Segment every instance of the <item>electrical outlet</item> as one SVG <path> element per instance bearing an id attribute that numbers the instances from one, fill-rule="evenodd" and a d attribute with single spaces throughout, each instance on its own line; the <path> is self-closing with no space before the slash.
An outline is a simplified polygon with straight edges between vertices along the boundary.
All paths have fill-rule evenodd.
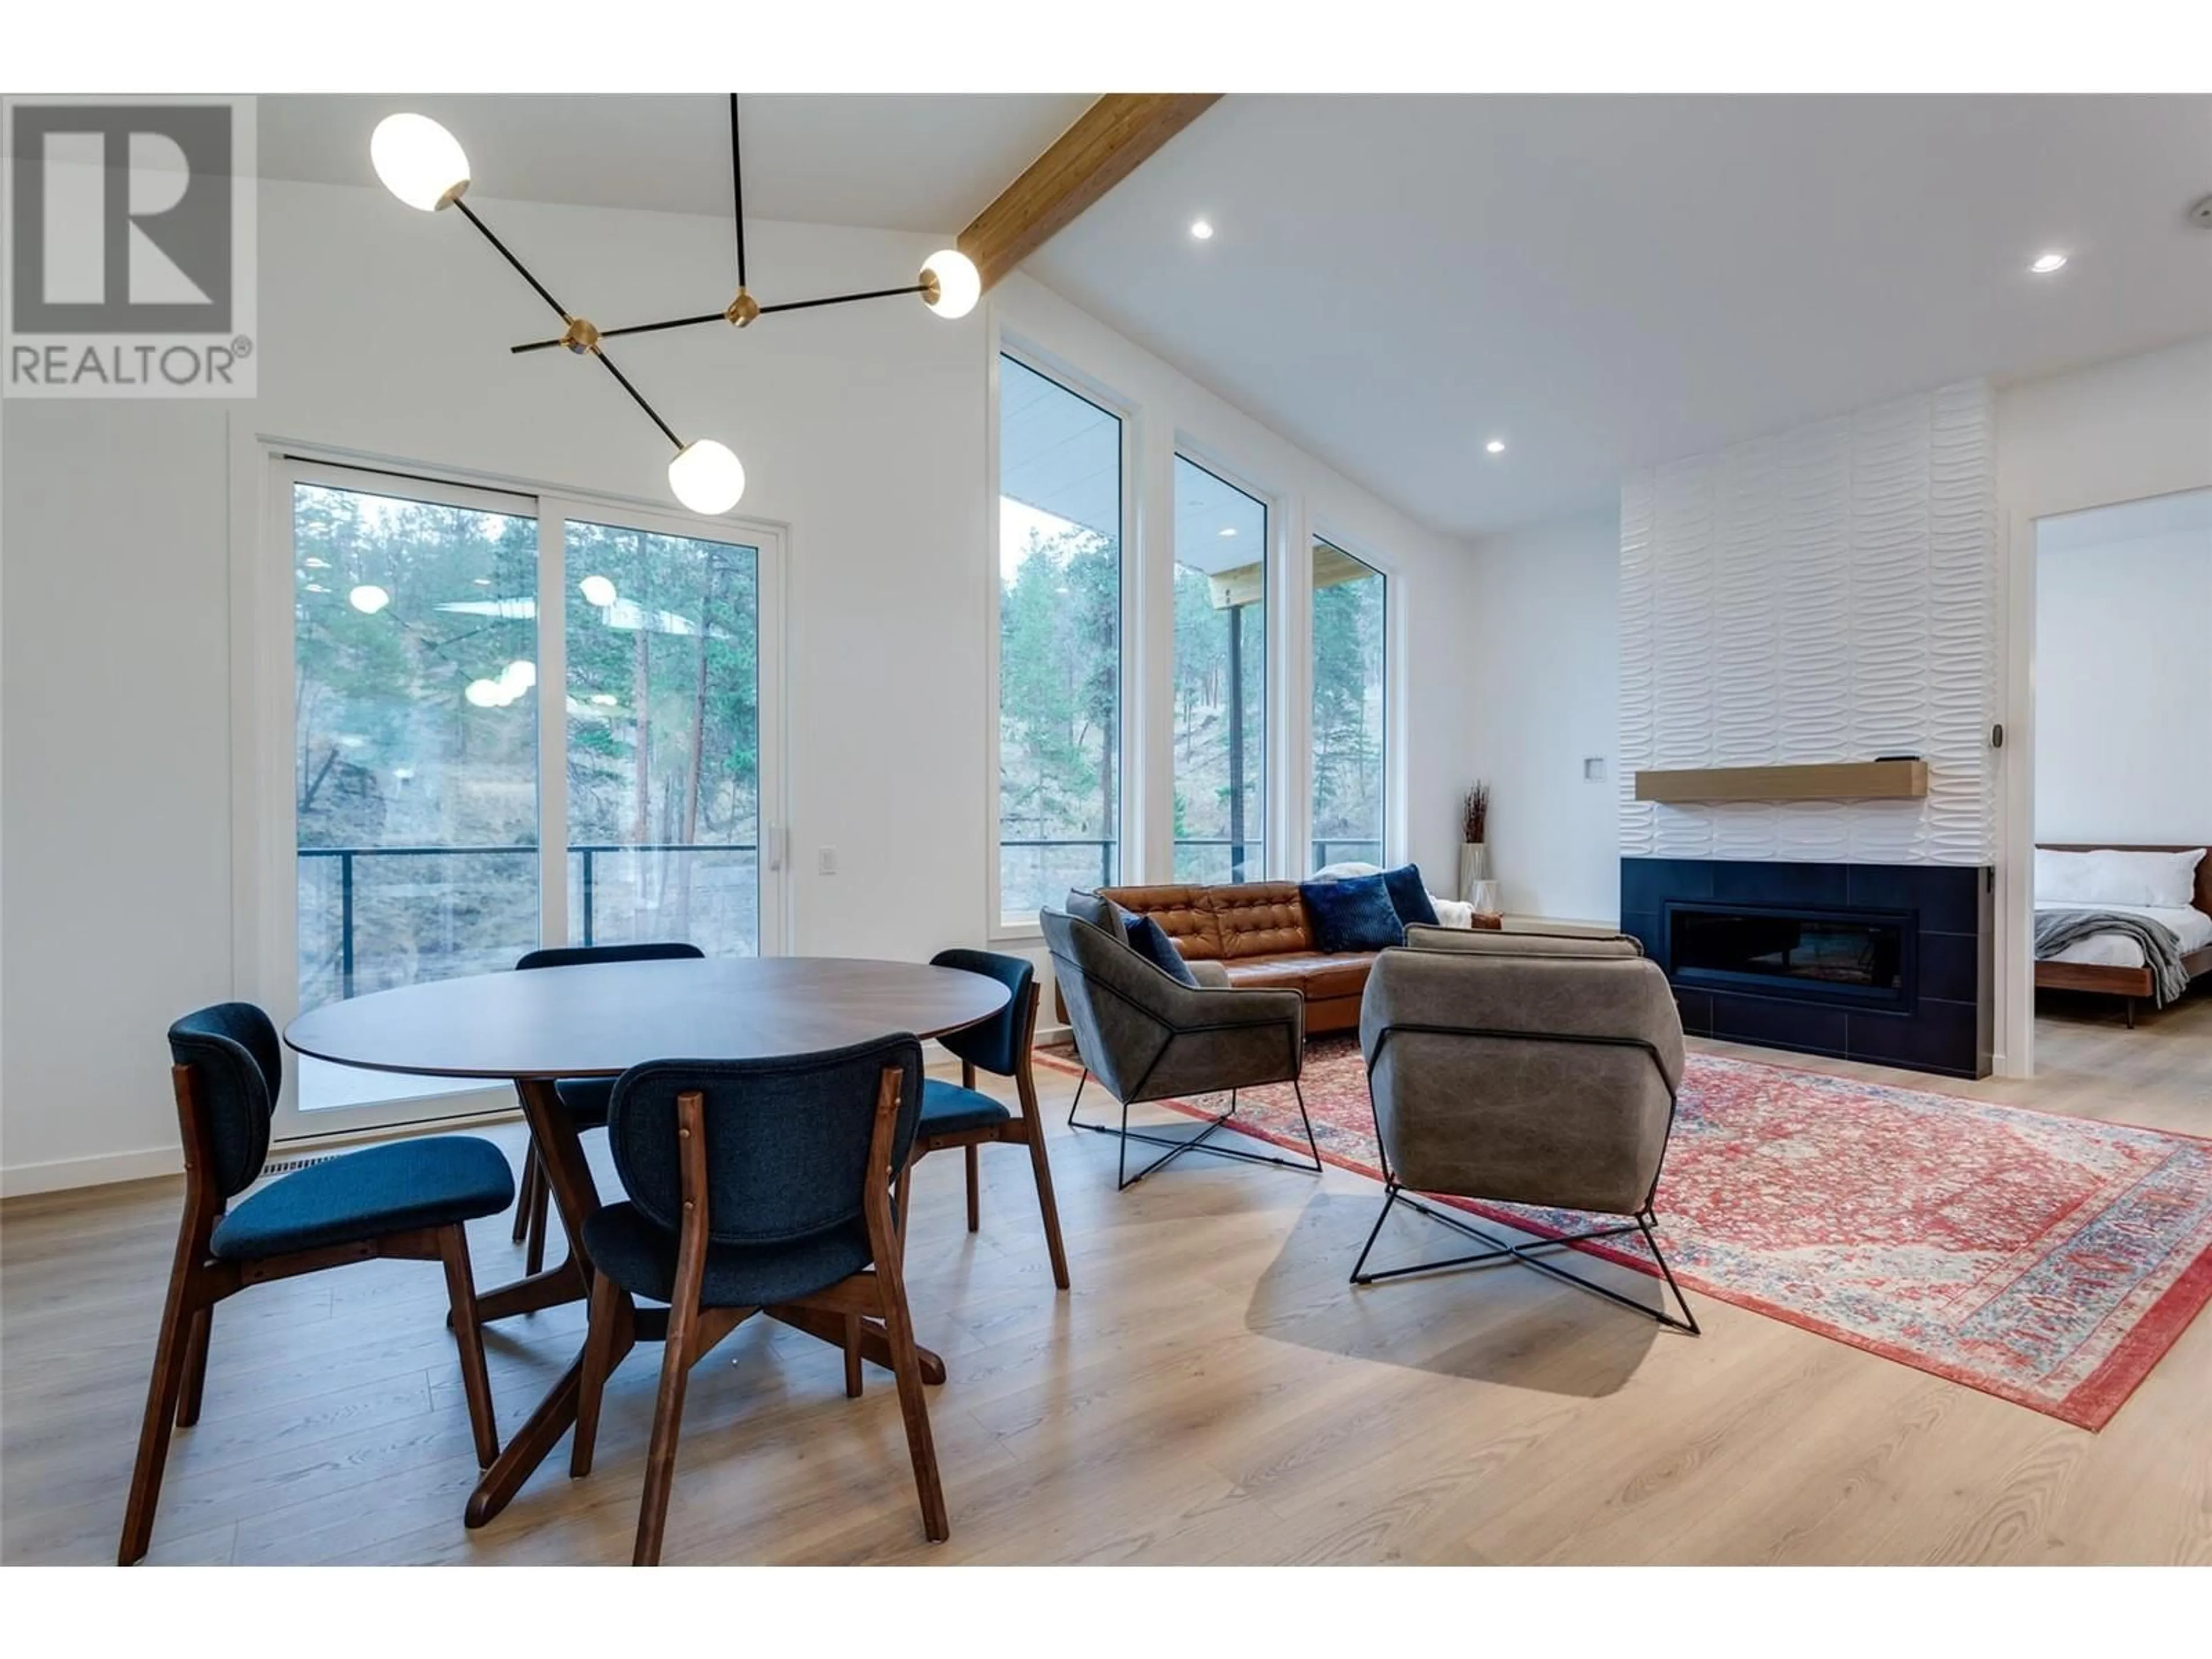
<path id="1" fill-rule="evenodd" d="M 1606 763 L 1603 757 L 1589 757 L 1583 760 L 1583 775 L 1585 781 L 1601 781 L 1605 779 Z"/>
<path id="2" fill-rule="evenodd" d="M 837 859 L 836 848 L 825 846 L 817 848 L 817 873 L 823 876 L 835 876 L 837 872 Z"/>

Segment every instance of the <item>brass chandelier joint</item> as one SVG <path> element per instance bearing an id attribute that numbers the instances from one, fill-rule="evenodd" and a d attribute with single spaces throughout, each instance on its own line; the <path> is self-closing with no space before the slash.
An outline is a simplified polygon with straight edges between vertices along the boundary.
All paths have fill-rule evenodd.
<path id="1" fill-rule="evenodd" d="M 598 353 L 601 331 L 592 323 L 582 318 L 564 313 L 565 330 L 557 343 L 570 352 L 580 356 Z"/>
<path id="2" fill-rule="evenodd" d="M 745 328 L 761 314 L 761 307 L 742 284 L 723 314 L 726 321 L 739 328 Z"/>

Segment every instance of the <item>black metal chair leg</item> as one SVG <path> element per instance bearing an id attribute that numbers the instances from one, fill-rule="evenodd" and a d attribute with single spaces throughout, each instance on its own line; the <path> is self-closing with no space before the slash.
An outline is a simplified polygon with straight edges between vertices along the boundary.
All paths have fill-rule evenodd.
<path id="1" fill-rule="evenodd" d="M 1091 1074 L 1087 1067 L 1081 1073 L 1077 1089 L 1072 1099 L 1067 1121 L 1069 1127 L 1076 1127 L 1076 1115 L 1083 1091 L 1090 1079 Z"/>
<path id="2" fill-rule="evenodd" d="M 1649 1317 L 1662 1326 L 1698 1336 L 1702 1332 L 1656 1239 L 1656 1217 L 1647 1210 L 1629 1221 L 1561 1237 L 1516 1243 L 1466 1220 L 1447 1214 L 1406 1197 L 1409 1208 L 1487 1247 L 1476 1253 L 1369 1273 L 1364 1270 L 1384 1219 L 1404 1193 L 1394 1182 L 1386 1187 L 1386 1202 L 1353 1269 L 1351 1283 L 1364 1285 L 1407 1276 L 1515 1261 Z M 1565 1269 L 1545 1257 L 1577 1244 L 1632 1234 L 1642 1236 L 1682 1315 L 1679 1319 L 1667 1310 L 1664 1291 L 1657 1309 Z"/>

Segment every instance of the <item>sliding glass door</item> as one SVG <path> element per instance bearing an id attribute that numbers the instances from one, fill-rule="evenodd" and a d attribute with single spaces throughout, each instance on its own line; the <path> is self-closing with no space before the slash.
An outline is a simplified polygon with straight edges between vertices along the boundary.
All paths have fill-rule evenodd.
<path id="1" fill-rule="evenodd" d="M 763 719 L 775 639 L 762 540 L 706 534 L 693 522 L 297 464 L 283 478 L 279 505 L 289 531 L 292 587 L 291 805 L 295 997 L 280 1016 L 378 990 L 506 969 L 538 945 L 688 939 L 713 955 L 750 956 L 779 948 L 781 905 L 763 895 L 763 829 L 774 807 L 774 721 Z M 356 1071 L 305 1060 L 283 1110 L 280 1135 L 416 1120 L 483 1106 L 481 1085 Z"/>

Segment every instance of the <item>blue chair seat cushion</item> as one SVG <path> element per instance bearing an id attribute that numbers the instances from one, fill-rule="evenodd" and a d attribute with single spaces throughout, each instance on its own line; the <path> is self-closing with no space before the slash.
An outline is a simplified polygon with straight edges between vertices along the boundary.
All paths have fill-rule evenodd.
<path id="1" fill-rule="evenodd" d="M 710 1243 L 704 1272 L 701 1304 L 712 1307 L 765 1306 L 804 1298 L 869 1267 L 873 1256 L 864 1221 L 856 1219 L 796 1240 L 761 1244 Z M 663 1303 L 672 1299 L 678 1241 L 676 1235 L 654 1223 L 632 1203 L 621 1202 L 601 1208 L 584 1224 L 585 1249 L 596 1268 L 633 1295 Z"/>
<path id="2" fill-rule="evenodd" d="M 981 1092 L 933 1079 L 924 1082 L 917 1137 L 923 1138 L 992 1127 L 1012 1121 L 1013 1113 L 1004 1103 Z"/>
<path id="3" fill-rule="evenodd" d="M 359 1243 L 398 1232 L 453 1224 L 500 1213 L 514 1200 L 514 1182 L 506 1155 L 490 1141 L 468 1136 L 443 1136 L 378 1145 L 283 1176 L 233 1207 L 215 1229 L 210 1245 L 215 1257 L 228 1260 L 255 1260 L 296 1251 Z"/>
<path id="4" fill-rule="evenodd" d="M 617 1079 L 611 1078 L 558 1079 L 555 1085 L 556 1095 L 579 1129 L 604 1127 L 607 1121 L 609 1106 Z"/>

